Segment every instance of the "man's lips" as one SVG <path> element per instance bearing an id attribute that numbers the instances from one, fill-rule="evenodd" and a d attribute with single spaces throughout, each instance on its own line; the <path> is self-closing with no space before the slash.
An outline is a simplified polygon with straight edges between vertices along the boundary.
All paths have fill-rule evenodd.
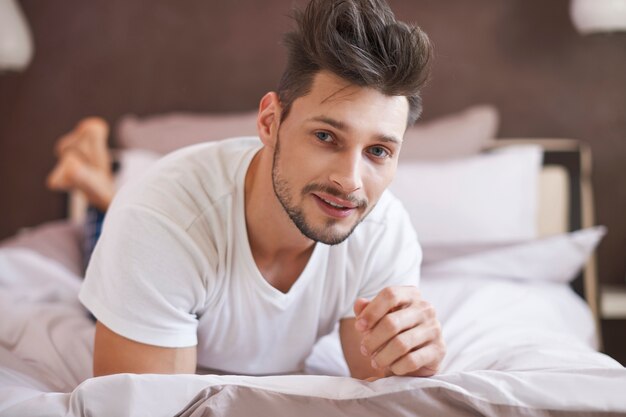
<path id="1" fill-rule="evenodd" d="M 313 196 L 318 205 L 327 216 L 339 219 L 348 217 L 360 206 L 353 202 L 323 193 L 312 193 Z"/>
<path id="2" fill-rule="evenodd" d="M 317 192 L 319 193 L 313 193 L 316 197 L 320 199 L 329 205 L 338 209 L 355 209 L 358 205 L 353 202 L 349 200 L 342 199 L 332 195 L 325 193 Z"/>

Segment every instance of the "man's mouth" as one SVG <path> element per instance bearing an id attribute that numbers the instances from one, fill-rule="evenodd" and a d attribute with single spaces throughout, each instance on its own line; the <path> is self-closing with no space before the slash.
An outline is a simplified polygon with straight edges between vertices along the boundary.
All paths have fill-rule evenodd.
<path id="1" fill-rule="evenodd" d="M 319 198 L 328 204 L 334 207 L 342 209 L 346 209 L 355 208 L 354 206 L 341 205 L 334 202 L 326 199 L 322 197 L 318 196 Z"/>
<path id="2" fill-rule="evenodd" d="M 344 218 L 348 216 L 359 207 L 359 205 L 349 200 L 347 200 L 323 193 L 313 193 L 313 195 L 324 212 L 331 217 Z"/>

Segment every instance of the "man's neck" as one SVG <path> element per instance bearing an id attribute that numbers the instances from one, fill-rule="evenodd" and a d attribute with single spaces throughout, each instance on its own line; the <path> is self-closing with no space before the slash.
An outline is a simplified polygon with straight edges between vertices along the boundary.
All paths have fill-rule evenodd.
<path id="1" fill-rule="evenodd" d="M 300 275 L 312 254 L 315 242 L 302 235 L 287 214 L 275 195 L 272 182 L 272 157 L 271 150 L 263 147 L 253 158 L 246 174 L 244 191 L 245 205 L 245 217 L 249 243 L 252 254 L 259 270 L 265 279 L 272 285 L 283 292 L 287 292 Z"/>

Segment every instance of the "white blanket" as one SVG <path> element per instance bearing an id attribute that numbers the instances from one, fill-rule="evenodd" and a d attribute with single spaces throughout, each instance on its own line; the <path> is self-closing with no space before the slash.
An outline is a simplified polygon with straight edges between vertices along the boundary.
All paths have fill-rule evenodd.
<path id="1" fill-rule="evenodd" d="M 470 275 L 451 267 L 430 273 L 425 267 L 421 291 L 435 306 L 443 326 L 448 352 L 441 373 L 431 378 L 388 378 L 369 383 L 346 377 L 301 375 L 260 377 L 200 375 L 117 375 L 91 379 L 93 324 L 76 298 L 81 279 L 62 266 L 32 251 L 0 248 L 0 416 L 107 416 L 130 415 L 165 416 L 176 415 L 245 415 L 246 410 L 255 410 L 256 415 L 314 415 L 321 412 L 332 415 L 477 415 L 563 415 L 626 415 L 626 370 L 612 359 L 593 350 L 593 322 L 584 302 L 564 284 L 538 280 L 510 279 L 504 270 L 502 277 Z M 335 337 L 326 337 L 316 348 L 308 363 L 309 371 L 340 375 L 347 372 Z"/>

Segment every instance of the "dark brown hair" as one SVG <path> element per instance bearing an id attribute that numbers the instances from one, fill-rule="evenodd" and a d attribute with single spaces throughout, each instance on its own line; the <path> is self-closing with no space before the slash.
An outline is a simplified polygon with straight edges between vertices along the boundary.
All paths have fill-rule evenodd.
<path id="1" fill-rule="evenodd" d="M 311 0 L 304 11 L 296 10 L 293 15 L 298 27 L 283 38 L 288 51 L 288 62 L 278 87 L 278 94 L 283 107 L 282 120 L 286 118 L 294 100 L 309 93 L 314 75 L 321 70 L 327 70 L 355 85 L 374 88 L 386 95 L 406 96 L 409 103 L 408 125 L 412 125 L 421 113 L 422 107 L 419 92 L 428 77 L 432 55 L 432 47 L 426 34 L 418 27 L 397 21 L 393 13 L 384 0 Z"/>

